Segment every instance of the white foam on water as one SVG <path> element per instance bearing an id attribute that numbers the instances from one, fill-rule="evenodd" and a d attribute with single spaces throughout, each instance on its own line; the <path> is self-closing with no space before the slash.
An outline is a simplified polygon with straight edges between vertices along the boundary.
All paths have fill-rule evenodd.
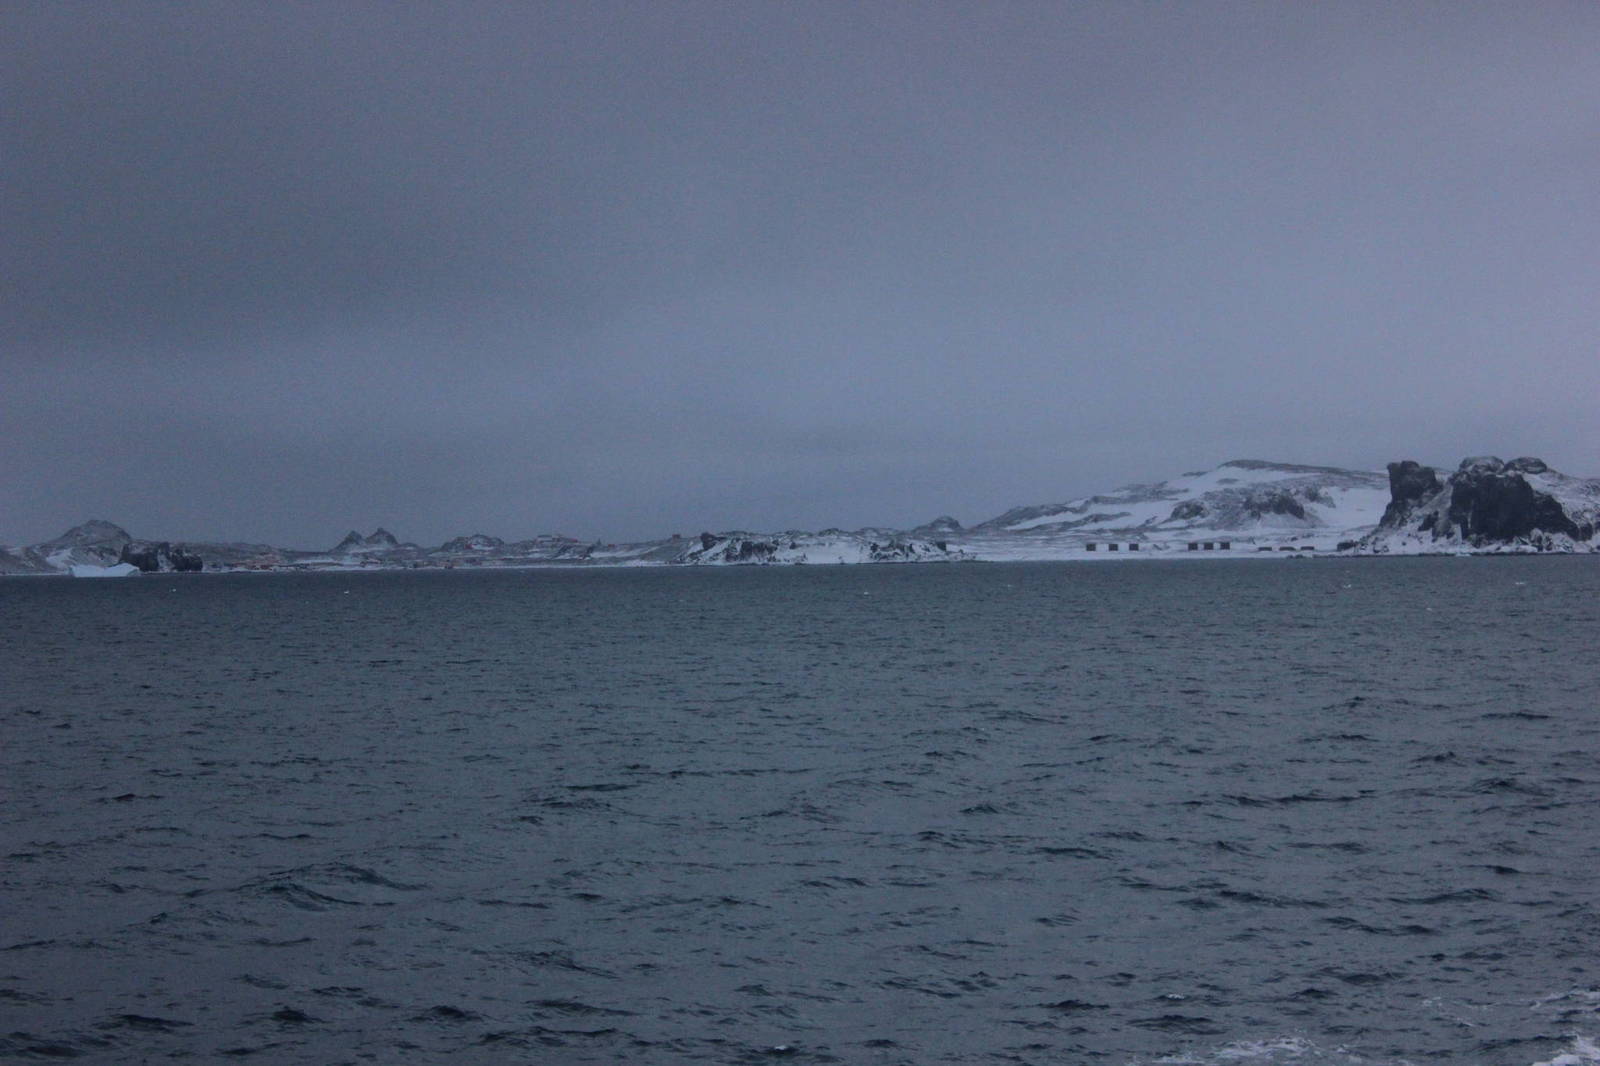
<path id="1" fill-rule="evenodd" d="M 1415 1066 L 1408 1059 L 1378 1060 L 1364 1057 L 1340 1046 L 1324 1047 L 1304 1038 L 1291 1036 L 1258 1040 L 1236 1041 L 1214 1048 L 1193 1051 L 1152 1059 L 1131 1059 L 1125 1066 L 1292 1066 Z M 1529 1066 L 1600 1066 L 1600 1045 L 1588 1036 L 1574 1033 L 1569 1044 L 1553 1057 L 1535 1062 Z"/>
<path id="2" fill-rule="evenodd" d="M 1592 1066 L 1592 1064 L 1600 1064 L 1600 1046 L 1588 1037 L 1575 1034 L 1569 1047 L 1553 1058 L 1532 1064 L 1532 1066 Z"/>
<path id="3" fill-rule="evenodd" d="M 1152 1060 L 1133 1060 L 1127 1066 L 1142 1066 L 1146 1061 L 1152 1066 L 1276 1066 L 1283 1063 L 1298 1066 L 1412 1066 L 1404 1060 L 1391 1064 L 1379 1064 L 1341 1047 L 1326 1048 L 1302 1037 L 1286 1036 L 1259 1040 L 1248 1040 L 1231 1042 L 1220 1047 L 1168 1056 Z"/>

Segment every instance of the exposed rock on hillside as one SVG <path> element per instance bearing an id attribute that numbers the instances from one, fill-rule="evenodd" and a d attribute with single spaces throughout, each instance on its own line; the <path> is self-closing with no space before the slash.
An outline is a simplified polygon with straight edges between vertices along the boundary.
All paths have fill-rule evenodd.
<path id="1" fill-rule="evenodd" d="M 1361 550 L 1373 552 L 1457 549 L 1547 551 L 1591 550 L 1600 512 L 1600 481 L 1572 478 L 1550 469 L 1542 460 L 1525 456 L 1508 462 L 1492 456 L 1467 457 L 1443 484 L 1433 469 L 1409 460 L 1389 464 L 1391 499 L 1377 528 L 1359 544 Z"/>
<path id="2" fill-rule="evenodd" d="M 505 542 L 499 538 L 480 533 L 465 536 L 459 536 L 446 541 L 436 552 L 443 553 L 487 552 L 504 547 Z"/>
<path id="3" fill-rule="evenodd" d="M 144 572 L 198 572 L 204 569 L 204 560 L 198 553 L 185 550 L 183 546 L 175 546 L 165 541 L 157 542 L 134 540 L 123 547 L 119 562 L 131 564 Z"/>
<path id="4" fill-rule="evenodd" d="M 947 544 L 903 535 L 885 535 L 880 532 L 851 532 L 829 530 L 819 533 L 755 534 L 736 532 L 718 534 L 704 533 L 687 549 L 670 560 L 681 565 L 799 563 L 826 564 L 876 562 L 953 561 L 968 557 L 963 552 L 951 549 Z"/>
<path id="5" fill-rule="evenodd" d="M 106 567 L 114 566 L 119 562 L 123 550 L 132 539 L 127 532 L 115 524 L 101 520 L 91 520 L 69 530 L 58 537 L 26 548 L 21 554 L 38 570 L 65 572 L 75 565 Z"/>
<path id="6" fill-rule="evenodd" d="M 362 554 L 394 550 L 401 546 L 393 534 L 380 527 L 371 534 L 364 537 L 355 530 L 350 531 L 329 554 L 337 555 Z"/>

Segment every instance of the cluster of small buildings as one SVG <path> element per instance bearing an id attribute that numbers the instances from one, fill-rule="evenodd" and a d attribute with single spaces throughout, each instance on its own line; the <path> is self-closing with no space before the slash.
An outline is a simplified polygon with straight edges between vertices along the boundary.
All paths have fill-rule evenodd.
<path id="1" fill-rule="evenodd" d="M 1163 551 L 1167 546 L 1163 544 L 1148 544 L 1136 541 L 1117 542 L 1113 541 L 1091 541 L 1084 544 L 1084 550 L 1091 552 L 1101 551 L 1114 552 L 1124 551 L 1139 552 L 1143 547 Z M 1233 551 L 1233 542 L 1229 540 L 1213 540 L 1184 542 L 1187 551 Z M 1298 546 L 1288 544 L 1275 546 L 1269 545 L 1255 545 L 1256 552 L 1311 552 L 1316 550 L 1315 545 L 1304 545 Z"/>
<path id="2" fill-rule="evenodd" d="M 1086 542 L 1084 546 L 1086 551 L 1099 551 L 1102 547 L 1109 552 L 1117 552 L 1121 550 L 1136 552 L 1141 550 L 1142 542 L 1135 541 L 1123 542 L 1107 541 L 1109 542 Z M 1217 550 L 1232 550 L 1232 541 L 1187 542 L 1187 549 L 1191 551 L 1202 550 L 1208 551 Z"/>

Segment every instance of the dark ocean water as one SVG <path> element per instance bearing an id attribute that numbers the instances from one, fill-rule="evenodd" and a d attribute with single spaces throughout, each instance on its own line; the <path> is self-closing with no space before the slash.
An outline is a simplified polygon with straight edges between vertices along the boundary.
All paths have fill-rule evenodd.
<path id="1" fill-rule="evenodd" d="M 819 1063 L 1578 1064 L 1600 1058 L 1600 557 L 380 574 L 0 581 L 0 856 L 0 1058 L 102 1062 Z"/>

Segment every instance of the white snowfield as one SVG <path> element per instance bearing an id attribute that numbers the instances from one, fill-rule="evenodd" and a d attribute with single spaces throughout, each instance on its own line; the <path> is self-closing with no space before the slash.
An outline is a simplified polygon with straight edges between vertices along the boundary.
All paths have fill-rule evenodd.
<path id="1" fill-rule="evenodd" d="M 1209 471 L 1188 473 L 1160 483 L 1133 485 L 1111 492 L 1047 506 L 1018 508 L 965 532 L 952 534 L 950 540 L 980 559 L 1035 560 L 1090 557 L 1105 560 L 1181 555 L 1255 555 L 1284 550 L 1334 551 L 1341 543 L 1357 540 L 1376 526 L 1390 497 L 1386 473 L 1236 459 Z"/>

